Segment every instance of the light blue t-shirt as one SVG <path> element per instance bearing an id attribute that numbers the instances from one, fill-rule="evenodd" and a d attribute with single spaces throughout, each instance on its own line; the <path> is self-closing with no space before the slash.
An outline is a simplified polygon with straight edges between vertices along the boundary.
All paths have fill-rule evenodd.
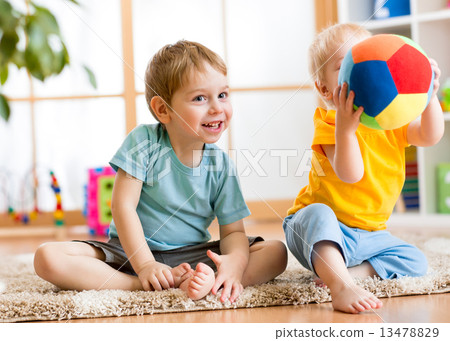
<path id="1" fill-rule="evenodd" d="M 144 232 L 145 237 L 151 250 L 168 250 L 208 242 L 211 237 L 207 229 L 216 216 L 220 225 L 229 224 L 244 218 L 250 214 L 241 192 L 234 165 L 226 153 L 213 144 L 205 144 L 202 160 L 199 166 L 195 168 L 188 167 L 181 163 L 172 148 L 168 134 L 159 123 L 152 125 L 139 125 L 128 135 L 109 164 L 117 171 L 119 167 L 137 179 L 144 181 L 137 210 Z M 110 227 L 109 237 L 118 237 L 116 226 L 112 220 Z"/>

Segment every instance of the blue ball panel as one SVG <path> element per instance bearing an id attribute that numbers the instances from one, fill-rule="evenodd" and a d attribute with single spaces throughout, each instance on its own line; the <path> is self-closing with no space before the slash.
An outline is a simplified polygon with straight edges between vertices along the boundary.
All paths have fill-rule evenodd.
<path id="1" fill-rule="evenodd" d="M 388 67 L 385 61 L 372 60 L 359 63 L 354 65 L 350 76 L 349 89 L 355 91 L 355 97 L 354 104 L 357 106 L 363 106 L 366 114 L 372 117 L 376 116 L 395 99 L 398 93 L 395 84 Z"/>
<path id="2" fill-rule="evenodd" d="M 338 80 L 338 84 L 341 85 L 345 82 L 348 84 L 350 83 L 350 77 L 354 64 L 352 54 L 352 50 L 350 49 L 346 54 L 341 64 L 341 67 L 339 71 Z"/>

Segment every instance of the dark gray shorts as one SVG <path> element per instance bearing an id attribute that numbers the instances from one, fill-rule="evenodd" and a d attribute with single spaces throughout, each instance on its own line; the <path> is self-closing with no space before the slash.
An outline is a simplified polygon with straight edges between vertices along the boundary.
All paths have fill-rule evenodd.
<path id="1" fill-rule="evenodd" d="M 151 251 L 156 261 L 167 265 L 171 267 L 175 267 L 182 263 L 188 263 L 194 270 L 198 263 L 202 262 L 210 266 L 215 271 L 217 270 L 213 261 L 207 256 L 206 251 L 209 250 L 221 255 L 220 248 L 220 240 L 191 246 L 187 246 L 167 251 Z M 90 240 L 86 241 L 76 240 L 73 242 L 83 242 L 102 250 L 105 255 L 105 263 L 106 263 L 115 269 L 128 274 L 136 275 L 128 258 L 120 243 L 119 238 L 112 238 L 107 242 L 103 242 Z M 264 241 L 263 237 L 248 237 L 249 243 L 250 246 L 257 242 Z"/>

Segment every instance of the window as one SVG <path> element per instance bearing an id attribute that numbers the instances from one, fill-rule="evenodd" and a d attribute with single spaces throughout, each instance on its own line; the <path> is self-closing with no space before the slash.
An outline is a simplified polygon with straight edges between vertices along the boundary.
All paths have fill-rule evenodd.
<path id="1" fill-rule="evenodd" d="M 53 170 L 57 176 L 62 190 L 64 210 L 82 210 L 84 202 L 83 188 L 87 179 L 87 168 L 106 165 L 134 123 L 154 123 L 143 95 L 144 89 L 143 78 L 148 59 L 163 45 L 182 39 L 198 41 L 220 54 L 227 61 L 235 115 L 232 124 L 230 134 L 224 135 L 218 145 L 225 149 L 247 149 L 253 154 L 262 148 L 299 149 L 313 138 L 306 133 L 299 134 L 299 126 L 305 126 L 304 113 L 311 114 L 316 100 L 307 75 L 306 50 L 314 34 L 314 1 L 280 0 L 276 2 L 267 0 L 95 0 L 79 0 L 80 7 L 65 1 L 41 0 L 36 2 L 48 7 L 56 14 L 71 57 L 71 65 L 60 75 L 43 83 L 30 79 L 24 71 L 11 70 L 11 79 L 3 91 L 11 98 L 12 112 L 10 122 L 0 121 L 0 180 L 4 179 L 4 193 L 16 210 L 32 210 L 32 201 L 28 193 L 32 193 L 32 184 L 27 179 L 34 163 L 38 170 L 40 186 L 50 186 L 47 170 Z M 271 186 L 260 186 L 261 178 L 254 173 L 240 178 L 246 198 L 259 200 L 258 195 L 269 199 L 277 188 L 276 197 L 293 198 L 298 190 L 298 180 L 291 171 L 287 177 L 279 177 L 280 164 L 270 157 L 261 161 L 274 181 Z M 43 190 L 38 193 L 40 209 L 52 211 L 54 198 Z M 91 88 L 82 65 L 88 65 L 96 74 L 98 89 Z M 248 160 L 237 157 L 238 171 L 242 173 L 249 165 Z M 132 28 L 132 36 L 126 36 L 126 27 Z M 127 79 L 133 80 L 135 86 L 127 87 Z M 252 190 L 256 185 L 259 191 L 257 195 Z M 307 175 L 300 180 L 306 183 Z M 123 46 L 133 46 L 131 51 Z"/>

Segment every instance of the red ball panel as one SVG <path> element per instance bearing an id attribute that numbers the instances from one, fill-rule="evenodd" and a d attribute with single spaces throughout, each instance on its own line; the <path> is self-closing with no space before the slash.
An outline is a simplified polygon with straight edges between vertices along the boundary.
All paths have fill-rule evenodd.
<path id="1" fill-rule="evenodd" d="M 430 87 L 430 83 L 432 79 L 432 70 L 428 58 L 415 48 L 405 43 L 387 62 L 388 66 L 393 79 L 400 94 L 427 93 Z"/>

